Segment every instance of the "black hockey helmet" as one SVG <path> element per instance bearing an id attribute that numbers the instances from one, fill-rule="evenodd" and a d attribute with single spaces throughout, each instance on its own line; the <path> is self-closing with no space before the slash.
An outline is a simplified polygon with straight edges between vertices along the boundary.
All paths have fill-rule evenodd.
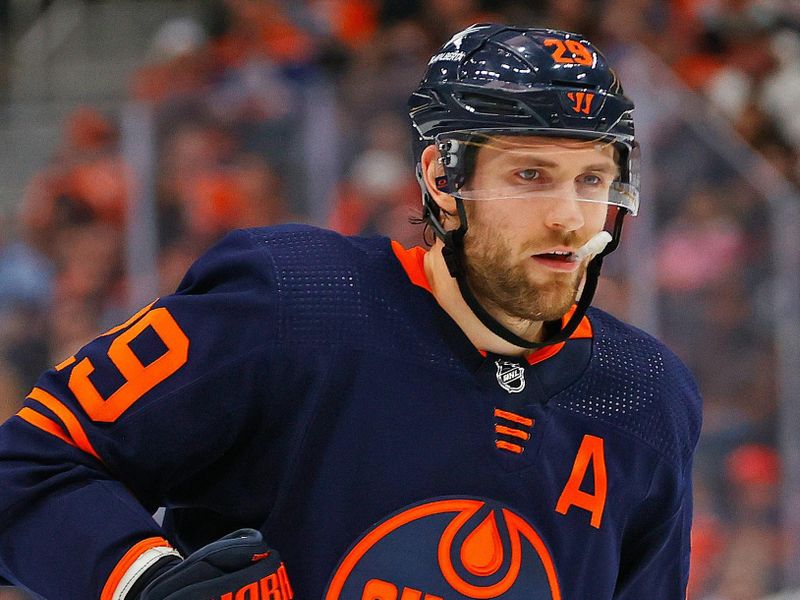
<path id="1" fill-rule="evenodd" d="M 414 156 L 423 198 L 423 217 L 445 244 L 444 253 L 450 272 L 457 280 L 463 296 L 475 314 L 489 329 L 515 345 L 533 348 L 560 342 L 568 338 L 582 319 L 594 293 L 603 257 L 615 249 L 618 244 L 624 215 L 637 213 L 639 200 L 639 163 L 632 116 L 633 104 L 624 94 L 621 84 L 601 53 L 588 41 L 578 34 L 548 29 L 515 27 L 493 24 L 476 24 L 456 34 L 430 60 L 424 78 L 408 100 L 409 114 L 414 130 Z M 590 262 L 577 310 L 565 327 L 542 343 L 525 340 L 508 331 L 481 307 L 468 287 L 461 263 L 463 239 L 468 227 L 462 191 L 474 161 L 472 140 L 485 140 L 501 136 L 513 135 L 567 138 L 613 144 L 619 171 L 608 200 L 609 208 L 607 227 L 610 240 Z M 438 205 L 433 201 L 422 177 L 420 158 L 425 146 L 437 144 L 445 174 L 437 183 L 437 187 L 455 197 L 461 224 L 457 230 L 446 231 L 441 224 Z"/>

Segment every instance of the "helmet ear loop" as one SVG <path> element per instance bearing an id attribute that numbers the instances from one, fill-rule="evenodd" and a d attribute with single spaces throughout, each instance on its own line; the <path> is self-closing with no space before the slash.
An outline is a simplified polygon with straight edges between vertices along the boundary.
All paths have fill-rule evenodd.
<path id="1" fill-rule="evenodd" d="M 442 250 L 442 254 L 451 276 L 457 279 L 464 274 L 462 261 L 463 253 L 463 239 L 468 229 L 467 216 L 462 198 L 455 197 L 457 211 L 460 223 L 456 229 L 446 231 L 443 237 L 444 246 Z"/>
<path id="2" fill-rule="evenodd" d="M 441 213 L 447 216 L 454 216 L 435 202 L 423 176 L 421 163 L 417 162 L 416 175 L 423 199 L 423 218 L 429 222 L 435 233 L 444 243 L 443 254 L 450 273 L 455 278 L 462 270 L 461 258 L 463 243 L 463 238 L 468 228 L 466 212 L 462 199 L 454 195 L 459 221 L 459 227 L 453 230 L 446 230 L 443 221 L 440 217 Z M 445 174 L 435 177 L 435 185 L 438 191 L 450 194 L 449 180 Z"/>
<path id="3" fill-rule="evenodd" d="M 444 232 L 442 254 L 451 276 L 461 283 L 461 277 L 464 273 L 463 264 L 463 240 L 468 228 L 466 212 L 463 201 L 460 197 L 452 194 L 450 183 L 446 170 L 448 166 L 456 166 L 459 162 L 458 151 L 460 147 L 460 142 L 454 140 L 444 141 L 436 145 L 440 153 L 439 162 L 445 173 L 435 178 L 435 184 L 438 191 L 449 194 L 455 199 L 457 212 L 459 219 L 459 227 Z M 440 207 L 440 210 L 448 216 L 453 215 Z"/>
<path id="4" fill-rule="evenodd" d="M 415 173 L 422 197 L 423 211 L 422 216 L 422 220 L 428 223 L 432 228 L 437 237 L 444 239 L 447 233 L 442 223 L 439 218 L 439 215 L 442 210 L 435 202 L 432 197 L 423 176 L 421 163 L 419 161 L 416 166 Z"/>

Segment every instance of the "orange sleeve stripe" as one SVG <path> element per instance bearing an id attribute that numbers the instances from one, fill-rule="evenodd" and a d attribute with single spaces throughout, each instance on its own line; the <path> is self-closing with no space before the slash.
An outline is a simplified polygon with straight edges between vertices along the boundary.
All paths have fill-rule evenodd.
<path id="1" fill-rule="evenodd" d="M 530 438 L 530 434 L 526 432 L 508 427 L 500 425 L 496 425 L 494 430 L 498 433 L 526 440 Z"/>
<path id="2" fill-rule="evenodd" d="M 496 440 L 495 443 L 497 448 L 504 449 L 518 454 L 522 453 L 523 449 L 521 446 L 500 440 Z"/>
<path id="3" fill-rule="evenodd" d="M 154 537 L 142 540 L 129 549 L 116 565 L 109 576 L 102 591 L 100 600 L 111 600 L 120 583 L 128 570 L 139 557 L 147 551 L 153 548 L 160 547 L 172 547 L 164 538 L 158 537 Z"/>
<path id="4" fill-rule="evenodd" d="M 498 417 L 517 423 L 524 425 L 529 427 L 533 425 L 534 421 L 529 418 L 499 409 L 494 409 L 494 416 Z"/>
<path id="5" fill-rule="evenodd" d="M 28 407 L 24 407 L 16 414 L 21 418 L 30 424 L 60 439 L 70 445 L 75 446 L 74 442 L 69 438 L 63 428 L 54 421 L 32 409 Z"/>
<path id="6" fill-rule="evenodd" d="M 53 396 L 41 388 L 35 387 L 27 397 L 39 402 L 53 412 L 62 421 L 71 439 L 74 446 L 91 455 L 102 462 L 102 460 L 93 447 L 81 425 L 72 412 L 61 402 Z"/>

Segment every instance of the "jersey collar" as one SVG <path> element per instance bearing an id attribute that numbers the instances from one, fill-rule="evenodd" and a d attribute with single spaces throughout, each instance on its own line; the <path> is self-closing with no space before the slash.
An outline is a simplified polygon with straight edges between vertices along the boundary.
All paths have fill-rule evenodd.
<path id="1" fill-rule="evenodd" d="M 424 248 L 417 246 L 407 250 L 399 242 L 392 240 L 391 245 L 394 253 L 410 280 L 413 284 L 426 290 L 432 294 L 432 289 L 424 268 L 424 259 L 427 252 Z M 562 342 L 535 350 L 524 357 L 531 366 L 539 363 L 557 354 L 564 346 L 566 342 Z M 588 317 L 584 316 L 581 322 L 569 339 L 592 339 L 592 327 Z M 566 324 L 576 308 L 574 305 L 562 318 L 562 324 Z M 486 356 L 486 351 L 478 349 L 481 354 Z"/>

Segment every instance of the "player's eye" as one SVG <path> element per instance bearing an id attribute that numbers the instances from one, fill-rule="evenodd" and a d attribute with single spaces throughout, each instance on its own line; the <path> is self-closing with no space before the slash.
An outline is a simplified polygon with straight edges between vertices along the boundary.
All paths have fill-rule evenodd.
<path id="1" fill-rule="evenodd" d="M 593 187 L 602 185 L 604 182 L 603 178 L 595 174 L 586 174 L 582 176 L 580 181 L 585 185 L 591 186 Z"/>
<path id="2" fill-rule="evenodd" d="M 542 179 L 542 174 L 540 170 L 531 168 L 516 171 L 516 176 L 526 182 L 534 181 Z"/>

